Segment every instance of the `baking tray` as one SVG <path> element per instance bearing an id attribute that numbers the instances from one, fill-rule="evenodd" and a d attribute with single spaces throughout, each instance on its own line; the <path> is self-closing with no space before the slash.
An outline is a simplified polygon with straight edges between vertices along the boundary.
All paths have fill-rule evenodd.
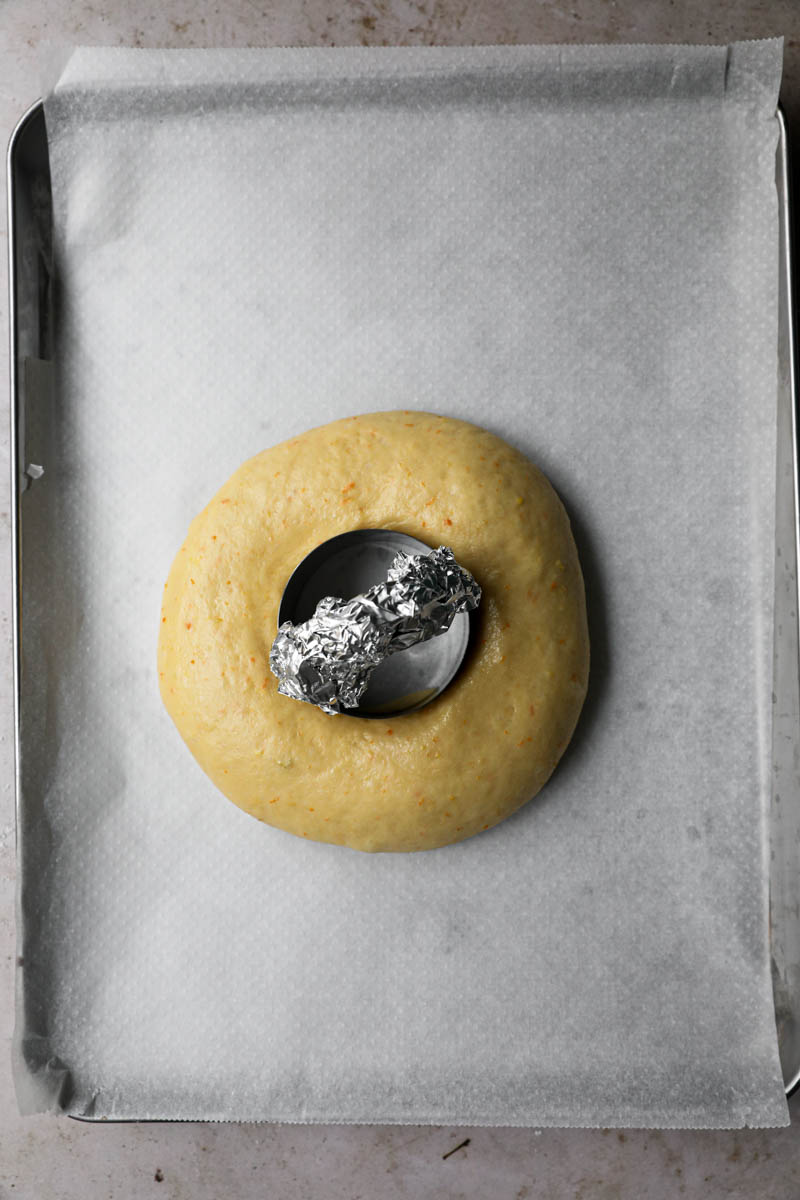
<path id="1" fill-rule="evenodd" d="M 770 916 L 771 961 L 780 1056 L 787 1095 L 800 1085 L 800 876 L 797 853 L 800 842 L 800 776 L 796 760 L 800 733 L 800 639 L 797 565 L 800 554 L 795 349 L 795 306 L 791 251 L 790 182 L 786 124 L 782 111 L 778 108 L 779 137 L 775 159 L 780 233 L 779 278 L 778 389 L 774 683 L 773 706 L 773 794 L 771 807 Z M 52 270 L 50 173 L 43 105 L 40 100 L 23 115 L 10 138 L 7 157 L 8 214 L 9 218 L 11 489 L 13 587 L 14 689 L 18 950 L 22 956 L 25 946 L 25 883 L 35 865 L 34 824 L 22 803 L 20 781 L 20 724 L 22 573 L 25 533 L 21 516 L 20 496 L 41 476 L 43 464 L 37 460 L 41 434 L 51 415 L 50 371 L 52 354 L 51 303 L 54 283 Z M 20 999 L 27 1012 L 36 999 L 23 993 Z"/>

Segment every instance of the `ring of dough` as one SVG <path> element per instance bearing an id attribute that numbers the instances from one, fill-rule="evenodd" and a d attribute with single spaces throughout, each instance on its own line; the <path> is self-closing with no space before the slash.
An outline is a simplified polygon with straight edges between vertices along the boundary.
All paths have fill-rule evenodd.
<path id="1" fill-rule="evenodd" d="M 301 837 L 372 851 L 419 851 L 459 841 L 496 825 L 538 792 L 553 771 L 577 723 L 587 686 L 589 652 L 583 580 L 566 512 L 544 474 L 511 446 L 479 426 L 426 413 L 390 411 L 338 420 L 264 451 L 243 464 L 192 523 L 165 585 L 158 652 L 159 681 L 164 704 L 194 757 L 216 786 L 237 805 L 259 819 Z M 434 547 L 445 543 L 483 588 L 477 639 L 456 679 L 440 696 L 418 711 L 388 720 L 333 716 L 279 694 L 268 664 L 283 587 L 299 561 L 324 540 L 357 528 L 398 529 Z"/>

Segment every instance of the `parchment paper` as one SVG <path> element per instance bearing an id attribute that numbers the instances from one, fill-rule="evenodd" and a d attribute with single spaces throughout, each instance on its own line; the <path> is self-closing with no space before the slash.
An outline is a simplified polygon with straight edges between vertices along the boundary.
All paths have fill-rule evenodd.
<path id="1" fill-rule="evenodd" d="M 53 179 L 57 279 L 55 397 L 42 433 L 44 475 L 24 497 L 22 808 L 26 825 L 17 1078 L 20 1105 L 94 1116 L 548 1125 L 765 1126 L 787 1123 L 769 975 L 765 812 L 769 791 L 775 456 L 777 232 L 774 168 L 780 40 L 719 47 L 510 47 L 450 50 L 75 51 L 46 104 Z M 161 587 L 190 520 L 244 458 L 328 418 L 397 406 L 477 420 L 518 446 L 548 472 L 570 511 L 586 573 L 593 653 L 590 695 L 573 744 L 543 794 L 498 829 L 456 846 L 417 855 L 370 855 L 302 841 L 259 824 L 222 799 L 192 760 L 158 701 L 155 654 Z"/>

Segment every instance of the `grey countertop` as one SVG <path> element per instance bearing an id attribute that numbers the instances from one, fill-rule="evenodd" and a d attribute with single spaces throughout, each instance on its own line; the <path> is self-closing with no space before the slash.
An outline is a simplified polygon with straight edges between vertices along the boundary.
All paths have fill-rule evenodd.
<path id="1" fill-rule="evenodd" d="M 85 1125 L 62 1118 L 18 1116 L 9 1067 L 13 1023 L 15 858 L 11 660 L 9 501 L 6 490 L 0 509 L 0 530 L 7 568 L 0 574 L 0 613 L 4 667 L 0 674 L 0 1108 L 0 1200 L 154 1197 L 193 1200 L 222 1196 L 386 1200 L 402 1197 L 510 1200 L 656 1200 L 675 1197 L 791 1198 L 800 1195 L 800 1143 L 793 1127 L 771 1131 L 607 1131 L 425 1127 L 174 1124 Z M 528 43 L 543 42 L 727 42 L 733 39 L 784 35 L 785 67 L 782 95 L 791 146 L 794 127 L 800 127 L 800 4 L 795 0 L 720 0 L 712 6 L 683 0 L 305 0 L 146 0 L 130 6 L 125 0 L 5 0 L 0 10 L 0 116 L 5 144 L 21 113 L 39 96 L 39 52 L 48 43 L 187 47 L 191 46 Z M 7 389 L 3 392 L 5 415 L 0 421 L 0 469 L 8 479 Z M 6 325 L 6 281 L 0 287 L 1 324 Z M 790 1102 L 793 1121 L 800 1119 L 800 1096 Z M 1 339 L 0 356 L 7 358 L 7 339 Z"/>

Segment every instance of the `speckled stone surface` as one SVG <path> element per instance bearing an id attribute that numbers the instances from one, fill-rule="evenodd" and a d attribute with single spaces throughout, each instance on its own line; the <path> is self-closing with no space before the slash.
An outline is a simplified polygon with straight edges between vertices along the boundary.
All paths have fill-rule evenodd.
<path id="1" fill-rule="evenodd" d="M 0 674 L 0 1042 L 0 1200 L 152 1197 L 201 1200 L 217 1196 L 391 1200 L 396 1197 L 519 1200 L 613 1200 L 617 1198 L 732 1197 L 784 1200 L 800 1194 L 800 1147 L 795 1128 L 759 1132 L 617 1131 L 222 1125 L 203 1124 L 90 1126 L 51 1117 L 18 1118 L 9 1067 L 9 1047 L 13 1023 L 14 927 L 14 844 L 10 600 L 8 567 L 0 573 L 0 617 L 4 666 Z M 800 114 L 800 8 L 794 0 L 725 0 L 713 6 L 689 5 L 683 0 L 537 0 L 343 0 L 191 2 L 187 0 L 148 0 L 133 7 L 117 0 L 58 3 L 54 0 L 6 0 L 0 11 L 0 113 L 5 143 L 19 115 L 39 96 L 38 55 L 43 42 L 148 46 L 422 44 L 544 42 L 691 41 L 720 43 L 739 38 L 783 35 L 786 39 L 783 99 L 791 134 Z M 0 532 L 8 565 L 9 504 L 7 487 L 0 502 Z M 8 416 L 0 420 L 0 468 L 8 478 Z M 6 327 L 6 255 L 3 251 L 0 309 Z M 790 1103 L 794 1121 L 800 1119 L 800 1097 Z M 3 337 L 0 352 L 6 370 L 7 342 Z"/>

